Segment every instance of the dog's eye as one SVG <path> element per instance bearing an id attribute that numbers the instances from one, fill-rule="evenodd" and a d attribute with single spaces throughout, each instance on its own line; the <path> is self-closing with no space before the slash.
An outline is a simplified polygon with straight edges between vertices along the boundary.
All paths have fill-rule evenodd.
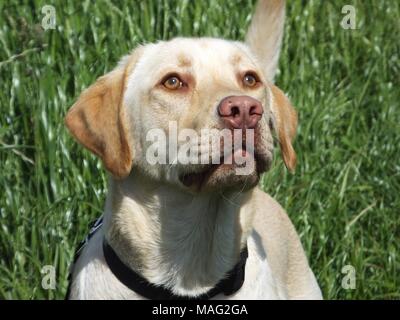
<path id="1" fill-rule="evenodd" d="M 243 84 L 248 87 L 254 87 L 259 81 L 256 75 L 252 73 L 246 73 L 244 77 L 243 78 Z"/>
<path id="2" fill-rule="evenodd" d="M 180 77 L 175 76 L 171 76 L 163 82 L 163 85 L 167 88 L 171 90 L 175 90 L 180 88 L 183 86 L 183 82 L 178 78 Z"/>

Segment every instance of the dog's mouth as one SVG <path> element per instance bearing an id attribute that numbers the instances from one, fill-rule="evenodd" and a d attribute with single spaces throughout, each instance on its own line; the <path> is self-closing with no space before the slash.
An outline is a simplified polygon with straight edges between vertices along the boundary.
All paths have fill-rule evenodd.
<path id="1" fill-rule="evenodd" d="M 218 164 L 203 165 L 199 165 L 199 171 L 187 172 L 179 175 L 180 182 L 186 187 L 193 191 L 198 192 L 206 189 L 210 189 L 228 187 L 241 187 L 243 182 L 247 182 L 250 180 L 257 183 L 260 175 L 268 169 L 271 162 L 270 157 L 264 154 L 255 152 L 250 152 L 243 146 L 242 148 L 238 149 L 227 155 L 221 157 Z M 241 161 L 236 161 L 239 157 Z"/>
<path id="2" fill-rule="evenodd" d="M 208 179 L 222 164 L 213 164 L 211 165 L 210 165 L 205 169 L 199 172 L 185 173 L 179 176 L 179 179 L 183 185 L 191 189 L 194 185 L 196 190 L 201 190 L 204 184 Z"/>

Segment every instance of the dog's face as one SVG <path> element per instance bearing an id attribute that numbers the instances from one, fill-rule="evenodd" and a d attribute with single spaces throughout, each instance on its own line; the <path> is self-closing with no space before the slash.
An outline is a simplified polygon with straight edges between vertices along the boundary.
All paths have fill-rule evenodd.
<path id="1" fill-rule="evenodd" d="M 129 56 L 123 58 L 116 69 L 103 77 L 83 93 L 67 115 L 66 122 L 73 135 L 86 147 L 101 157 L 107 169 L 116 177 L 123 178 L 132 171 L 139 170 L 154 179 L 173 184 L 192 192 L 205 192 L 215 189 L 233 188 L 242 190 L 253 187 L 258 181 L 260 174 L 268 169 L 272 160 L 274 131 L 278 139 L 286 166 L 290 169 L 294 169 L 296 157 L 291 144 L 297 125 L 296 113 L 282 92 L 268 81 L 251 50 L 242 43 L 209 38 L 191 39 L 178 38 L 167 42 L 161 42 L 140 47 Z M 182 161 L 182 154 L 190 155 L 190 161 Z M 244 166 L 249 166 L 244 173 L 238 171 Z"/>

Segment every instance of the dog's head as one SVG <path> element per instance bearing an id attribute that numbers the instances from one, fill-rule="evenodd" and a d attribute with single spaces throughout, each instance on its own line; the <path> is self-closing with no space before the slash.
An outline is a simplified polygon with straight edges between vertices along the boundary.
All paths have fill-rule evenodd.
<path id="1" fill-rule="evenodd" d="M 276 132 L 286 166 L 291 170 L 295 168 L 296 157 L 292 144 L 297 124 L 296 113 L 283 92 L 271 83 L 276 67 L 275 57 L 279 51 L 280 37 L 271 50 L 270 59 L 260 58 L 264 51 L 251 44 L 255 34 L 248 34 L 248 44 L 211 38 L 180 38 L 139 47 L 130 55 L 123 58 L 117 68 L 99 79 L 81 95 L 66 116 L 66 124 L 76 139 L 101 158 L 106 168 L 117 178 L 123 178 L 139 170 L 150 178 L 177 185 L 193 192 L 211 191 L 215 188 L 236 188 L 241 190 L 252 187 L 258 182 L 260 174 L 268 169 L 272 161 L 273 147 L 273 136 Z"/>

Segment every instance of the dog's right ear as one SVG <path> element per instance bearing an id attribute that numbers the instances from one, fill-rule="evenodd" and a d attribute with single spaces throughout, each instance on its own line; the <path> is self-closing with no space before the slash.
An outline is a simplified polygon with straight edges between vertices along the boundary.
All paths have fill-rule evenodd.
<path id="1" fill-rule="evenodd" d="M 106 168 L 114 176 L 118 178 L 126 177 L 130 173 L 132 166 L 132 143 L 129 137 L 129 126 L 126 120 L 125 111 L 123 100 L 127 79 L 138 59 L 142 50 L 140 46 L 129 56 L 124 58 L 117 68 L 105 75 L 101 77 L 92 85 L 81 94 L 77 101 L 70 109 L 65 118 L 65 122 L 72 135 L 85 147 L 101 158 Z"/>

